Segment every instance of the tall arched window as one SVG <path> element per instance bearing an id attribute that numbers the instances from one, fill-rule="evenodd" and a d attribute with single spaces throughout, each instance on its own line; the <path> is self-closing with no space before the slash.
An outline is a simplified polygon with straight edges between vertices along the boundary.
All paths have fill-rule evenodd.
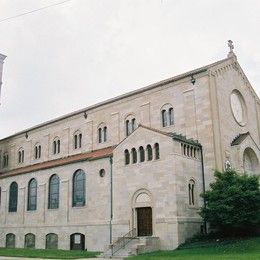
<path id="1" fill-rule="evenodd" d="M 103 137 L 105 143 L 107 140 L 107 127 L 106 125 L 103 129 Z"/>
<path id="2" fill-rule="evenodd" d="M 78 170 L 74 173 L 73 178 L 73 201 L 72 205 L 75 207 L 80 206 L 84 206 L 85 204 L 85 174 L 83 170 Z"/>
<path id="3" fill-rule="evenodd" d="M 155 153 L 155 157 L 156 161 L 158 159 L 160 159 L 160 157 L 159 144 L 157 143 L 156 142 L 154 146 Z"/>
<path id="4" fill-rule="evenodd" d="M 12 182 L 10 186 L 9 195 L 9 212 L 15 212 L 17 211 L 17 207 L 18 193 L 18 186 L 16 182 Z"/>
<path id="5" fill-rule="evenodd" d="M 137 163 L 137 152 L 135 148 L 133 148 L 131 149 L 132 157 L 132 162 L 133 164 Z"/>
<path id="6" fill-rule="evenodd" d="M 6 236 L 6 248 L 15 248 L 15 234 L 11 233 L 8 233 Z"/>
<path id="7" fill-rule="evenodd" d="M 28 187 L 28 192 L 27 209 L 28 211 L 35 210 L 36 210 L 37 206 L 37 181 L 35 179 L 31 179 L 29 182 Z"/>
<path id="8" fill-rule="evenodd" d="M 174 114 L 173 109 L 171 106 L 168 111 L 169 115 L 169 125 L 173 125 L 174 123 Z"/>
<path id="9" fill-rule="evenodd" d="M 193 205 L 191 206 L 195 205 L 195 181 L 191 179 L 189 182 L 188 186 L 189 198 L 189 205 Z"/>
<path id="10" fill-rule="evenodd" d="M 35 235 L 31 233 L 29 233 L 25 235 L 24 247 L 27 248 L 35 248 Z"/>
<path id="11" fill-rule="evenodd" d="M 130 155 L 128 150 L 127 148 L 124 152 L 125 156 L 125 165 L 128 165 L 130 162 Z"/>
<path id="12" fill-rule="evenodd" d="M 48 208 L 51 209 L 55 209 L 59 208 L 59 182 L 60 184 L 59 177 L 55 174 L 51 176 L 49 182 L 49 191 L 48 204 Z"/>
<path id="13" fill-rule="evenodd" d="M 144 162 L 145 160 L 145 152 L 143 147 L 141 145 L 139 148 L 139 158 L 140 162 Z"/>
<path id="14" fill-rule="evenodd" d="M 173 108 L 171 104 L 165 104 L 161 109 L 161 116 L 162 126 L 164 127 L 174 125 L 174 112 Z"/>
<path id="15" fill-rule="evenodd" d="M 58 249 L 58 235 L 53 233 L 50 233 L 46 235 L 46 249 Z"/>
<path id="16" fill-rule="evenodd" d="M 162 125 L 163 127 L 167 126 L 167 114 L 165 109 L 164 108 L 161 112 L 162 116 Z"/>
<path id="17" fill-rule="evenodd" d="M 153 159 L 153 154 L 151 145 L 147 145 L 146 149 L 147 151 L 147 160 L 150 161 Z"/>

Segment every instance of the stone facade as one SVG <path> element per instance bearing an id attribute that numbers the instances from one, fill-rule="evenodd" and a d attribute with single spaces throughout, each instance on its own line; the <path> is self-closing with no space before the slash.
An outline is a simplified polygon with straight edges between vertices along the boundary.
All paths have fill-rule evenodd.
<path id="1" fill-rule="evenodd" d="M 159 238 L 161 249 L 173 249 L 203 228 L 202 221 L 197 212 L 202 203 L 200 195 L 213 179 L 213 173 L 215 169 L 221 170 L 232 167 L 242 173 L 246 171 L 250 174 L 259 172 L 260 112 L 260 101 L 238 63 L 235 55 L 232 51 L 227 58 L 209 65 L 154 84 L 25 130 L 1 140 L 0 145 L 1 170 L 0 178 L 1 196 L 0 217 L 1 234 L 0 247 L 6 246 L 6 234 L 15 234 L 15 247 L 24 247 L 26 234 L 31 233 L 35 235 L 35 248 L 46 248 L 46 234 L 54 233 L 58 235 L 58 249 L 68 249 L 72 248 L 70 236 L 74 234 L 84 235 L 83 248 L 90 250 L 102 250 L 110 243 L 131 230 L 136 229 L 139 236 L 151 235 Z M 75 191 L 74 174 L 79 168 L 85 172 L 84 186 L 84 205 L 74 207 L 73 200 Z M 59 205 L 57 209 L 49 209 L 50 177 L 55 174 L 59 177 Z M 30 179 L 37 180 L 37 210 L 28 210 L 28 196 Z M 18 205 L 16 212 L 9 212 L 10 196 L 10 186 L 15 181 L 18 186 Z"/>

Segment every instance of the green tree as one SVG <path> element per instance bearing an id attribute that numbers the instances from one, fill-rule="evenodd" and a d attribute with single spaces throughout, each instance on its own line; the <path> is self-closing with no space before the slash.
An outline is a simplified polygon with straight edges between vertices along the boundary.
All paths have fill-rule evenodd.
<path id="1" fill-rule="evenodd" d="M 215 182 L 210 184 L 210 190 L 206 191 L 204 195 L 200 195 L 205 199 L 205 207 L 201 208 L 200 214 L 206 222 L 209 222 L 211 227 L 216 229 L 221 233 L 226 235 L 247 234 L 251 233 L 259 229 L 260 223 L 260 199 L 259 176 L 240 175 L 233 170 L 231 171 L 220 172 L 216 171 L 214 175 L 216 179 Z"/>

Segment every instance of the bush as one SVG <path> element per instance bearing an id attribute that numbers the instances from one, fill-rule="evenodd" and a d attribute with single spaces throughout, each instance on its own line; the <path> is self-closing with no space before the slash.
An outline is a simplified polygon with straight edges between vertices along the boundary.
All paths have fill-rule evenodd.
<path id="1" fill-rule="evenodd" d="M 249 235 L 256 232 L 259 227 L 260 221 L 260 199 L 259 176 L 240 175 L 234 171 L 230 171 L 220 172 L 216 171 L 215 174 L 216 181 L 210 184 L 210 190 L 205 192 L 205 194 L 201 196 L 205 199 L 206 207 L 201 208 L 200 214 L 206 222 L 209 222 L 212 228 L 217 229 L 217 231 L 225 235 Z"/>

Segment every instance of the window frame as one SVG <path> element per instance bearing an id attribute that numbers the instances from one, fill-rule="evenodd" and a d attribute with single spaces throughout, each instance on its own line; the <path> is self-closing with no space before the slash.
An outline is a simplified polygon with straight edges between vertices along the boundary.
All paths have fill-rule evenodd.
<path id="1" fill-rule="evenodd" d="M 33 178 L 28 182 L 28 186 L 27 201 L 27 211 L 33 211 L 37 210 L 37 184 L 38 186 L 37 181 L 35 178 Z"/>
<path id="2" fill-rule="evenodd" d="M 86 202 L 86 176 L 85 172 L 81 169 L 76 170 L 73 175 L 72 188 L 72 207 L 81 207 L 85 206 Z M 78 176 L 82 176 L 82 179 L 77 180 Z M 82 186 L 82 189 L 78 188 L 78 186 Z M 77 198 L 78 195 L 79 197 L 79 193 L 81 198 Z M 80 183 L 81 181 L 82 183 L 82 184 Z"/>

